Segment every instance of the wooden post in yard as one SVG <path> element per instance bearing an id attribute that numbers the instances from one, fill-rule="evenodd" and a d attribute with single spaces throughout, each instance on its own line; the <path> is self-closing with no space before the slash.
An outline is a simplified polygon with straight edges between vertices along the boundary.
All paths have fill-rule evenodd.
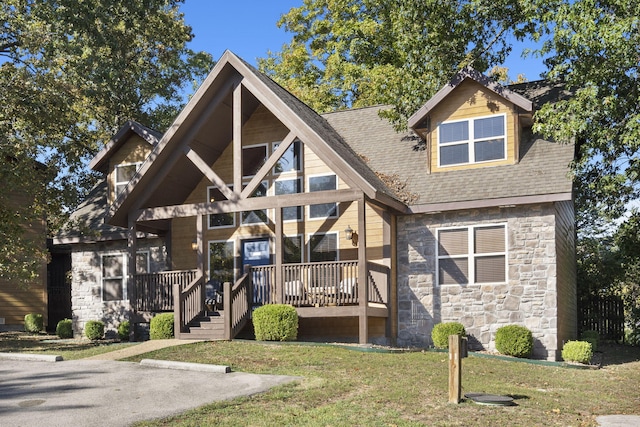
<path id="1" fill-rule="evenodd" d="M 461 399 L 461 342 L 462 340 L 460 335 L 449 335 L 448 339 L 449 347 L 449 403 L 453 403 L 458 404 Z"/>

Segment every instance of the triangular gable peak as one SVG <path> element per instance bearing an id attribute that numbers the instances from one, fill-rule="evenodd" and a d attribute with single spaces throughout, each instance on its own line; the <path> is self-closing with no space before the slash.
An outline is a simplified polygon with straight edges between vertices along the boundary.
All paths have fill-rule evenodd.
<path id="1" fill-rule="evenodd" d="M 163 227 L 161 222 L 177 216 L 184 216 L 202 211 L 203 205 L 193 205 L 185 208 L 184 202 L 204 177 L 227 198 L 221 209 L 240 211 L 252 205 L 248 200 L 260 185 L 261 180 L 274 166 L 281 155 L 298 139 L 353 190 L 357 190 L 370 199 L 397 209 L 403 209 L 403 205 L 395 200 L 381 181 L 345 143 L 324 119 L 284 89 L 227 50 L 202 85 L 158 143 L 143 166 L 132 179 L 124 192 L 111 207 L 108 222 L 114 225 L 127 226 L 133 212 L 137 221 L 155 221 L 154 227 Z M 287 130 L 280 144 L 248 183 L 242 173 L 243 143 L 243 127 L 261 105 Z M 230 147 L 232 151 L 233 177 L 230 181 L 212 167 Z M 160 207 L 164 207 L 164 212 L 159 214 Z"/>
<path id="2" fill-rule="evenodd" d="M 521 109 L 527 113 L 532 113 L 533 109 L 533 105 L 531 101 L 499 84 L 483 74 L 470 67 L 466 67 L 461 71 L 445 86 L 439 91 L 415 113 L 408 119 L 408 126 L 419 134 L 421 130 L 425 128 L 425 122 L 430 112 L 442 102 L 458 87 L 466 80 L 470 79 L 483 86 Z"/>

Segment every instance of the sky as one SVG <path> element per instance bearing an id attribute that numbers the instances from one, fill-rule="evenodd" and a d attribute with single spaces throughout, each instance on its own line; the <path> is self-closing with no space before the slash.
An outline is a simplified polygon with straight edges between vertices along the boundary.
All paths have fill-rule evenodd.
<path id="1" fill-rule="evenodd" d="M 185 22 L 192 27 L 195 37 L 189 46 L 192 50 L 209 52 L 217 61 L 227 48 L 251 64 L 256 65 L 256 58 L 266 57 L 268 51 L 278 52 L 284 43 L 290 41 L 292 35 L 277 27 L 276 23 L 282 14 L 302 4 L 302 0 L 251 0 L 247 1 L 211 0 L 186 0 L 181 9 L 185 16 Z M 544 69 L 541 59 L 530 57 L 522 60 L 521 53 L 525 45 L 518 44 L 505 64 L 509 69 L 509 78 L 514 79 L 520 74 L 524 74 L 528 80 L 537 80 Z"/>

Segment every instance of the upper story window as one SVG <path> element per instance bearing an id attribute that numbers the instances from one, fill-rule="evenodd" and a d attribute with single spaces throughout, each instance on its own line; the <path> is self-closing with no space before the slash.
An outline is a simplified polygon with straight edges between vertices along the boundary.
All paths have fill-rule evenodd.
<path id="1" fill-rule="evenodd" d="M 116 165 L 115 168 L 115 197 L 117 198 L 119 195 L 126 187 L 129 182 L 141 165 L 141 161 L 136 163 Z"/>
<path id="2" fill-rule="evenodd" d="M 295 140 L 288 148 L 276 163 L 273 169 L 273 173 L 276 174 L 291 172 L 299 172 L 302 168 L 301 143 L 299 140 Z M 279 146 L 280 142 L 273 143 L 273 151 L 275 152 Z"/>
<path id="3" fill-rule="evenodd" d="M 334 174 L 328 174 L 330 175 L 310 176 L 308 179 L 308 191 L 311 192 L 333 190 L 337 190 L 338 188 L 337 176 Z M 338 217 L 338 205 L 334 202 L 329 203 L 324 203 L 311 205 L 308 207 L 309 219 L 320 219 Z"/>
<path id="4" fill-rule="evenodd" d="M 440 229 L 437 233 L 438 243 L 437 249 L 438 279 L 438 285 L 465 284 L 506 283 L 506 225 L 501 225 L 477 226 Z"/>
<path id="5" fill-rule="evenodd" d="M 267 209 L 259 209 L 261 210 L 245 211 L 241 212 L 241 225 L 262 224 L 267 224 L 268 220 Z M 248 197 L 266 197 L 267 195 L 268 184 L 267 181 L 262 181 L 256 188 L 252 194 Z M 247 184 L 243 184 L 246 186 Z"/>
<path id="6" fill-rule="evenodd" d="M 501 114 L 492 116 L 442 123 L 438 126 L 438 140 L 439 166 L 446 166 L 478 163 L 506 159 L 506 115 Z"/>
<path id="7" fill-rule="evenodd" d="M 210 214 L 208 217 L 208 229 L 216 228 L 235 227 L 235 213 L 218 213 L 216 214 Z M 218 187 L 208 187 L 208 199 L 211 204 L 217 201 L 223 201 L 227 199 Z M 229 189 L 233 190 L 233 184 L 228 184 Z"/>
<path id="8" fill-rule="evenodd" d="M 268 144 L 261 144 L 259 145 L 247 146 L 242 148 L 242 174 L 245 178 L 254 176 L 265 163 L 267 159 L 267 154 Z"/>
<path id="9" fill-rule="evenodd" d="M 291 179 L 282 179 L 274 181 L 274 195 L 296 194 L 302 192 L 302 178 L 293 178 Z M 298 221 L 302 219 L 302 206 L 295 206 L 293 207 L 286 207 L 282 208 L 282 217 L 284 221 Z"/>

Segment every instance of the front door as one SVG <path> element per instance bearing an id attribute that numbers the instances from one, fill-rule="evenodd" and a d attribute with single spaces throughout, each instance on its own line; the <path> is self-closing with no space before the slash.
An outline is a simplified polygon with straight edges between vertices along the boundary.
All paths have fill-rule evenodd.
<path id="1" fill-rule="evenodd" d="M 271 264 L 270 238 L 266 237 L 263 238 L 254 238 L 242 240 L 241 246 L 242 266 L 250 265 L 254 268 Z M 271 276 L 268 270 L 257 268 L 253 270 L 253 301 L 257 304 L 262 304 L 276 301 L 271 301 L 270 291 L 273 289 L 271 285 Z"/>

